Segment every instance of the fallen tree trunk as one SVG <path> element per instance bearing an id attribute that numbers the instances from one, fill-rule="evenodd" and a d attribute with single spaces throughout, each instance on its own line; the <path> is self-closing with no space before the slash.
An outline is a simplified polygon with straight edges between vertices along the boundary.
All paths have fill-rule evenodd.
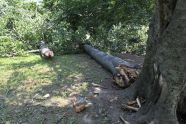
<path id="1" fill-rule="evenodd" d="M 101 51 L 100 51 L 89 45 L 84 45 L 84 50 L 93 58 L 104 67 L 109 70 L 112 74 L 116 72 L 115 70 L 115 66 L 116 67 L 120 65 L 124 65 L 130 68 L 139 69 L 140 67 L 140 65 L 134 64 L 132 64 L 118 57 L 117 57 L 110 55 L 107 54 Z"/>
<path id="2" fill-rule="evenodd" d="M 118 57 L 117 57 L 110 55 L 107 54 L 101 51 L 100 51 L 89 45 L 84 45 L 84 50 L 94 59 L 99 63 L 106 69 L 112 73 L 113 75 L 114 82 L 120 86 L 121 87 L 125 88 L 129 86 L 130 86 L 131 82 L 133 82 L 134 78 L 133 78 L 134 76 L 136 80 L 137 74 L 136 69 L 139 69 L 140 67 L 140 65 L 130 63 Z M 133 76 L 130 75 L 132 74 Z"/>

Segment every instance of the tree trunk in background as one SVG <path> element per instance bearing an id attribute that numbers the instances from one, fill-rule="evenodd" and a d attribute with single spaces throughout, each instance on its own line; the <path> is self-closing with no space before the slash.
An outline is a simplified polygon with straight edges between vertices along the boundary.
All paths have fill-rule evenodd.
<path id="1" fill-rule="evenodd" d="M 147 43 L 147 53 L 141 75 L 139 79 L 135 84 L 136 92 L 135 96 L 142 96 L 146 98 L 146 102 L 137 114 L 136 116 L 143 114 L 144 116 L 139 119 L 137 123 L 141 122 L 142 123 L 164 124 L 174 124 L 181 123 L 180 119 L 181 113 L 186 113 L 186 110 L 183 109 L 186 108 L 186 70 L 186 9 L 186 0 L 158 0 L 156 9 L 155 14 L 150 25 L 148 42 Z"/>

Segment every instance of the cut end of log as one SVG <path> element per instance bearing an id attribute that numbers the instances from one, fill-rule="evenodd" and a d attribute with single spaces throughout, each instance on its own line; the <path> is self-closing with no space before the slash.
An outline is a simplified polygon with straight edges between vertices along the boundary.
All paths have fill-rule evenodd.
<path id="1" fill-rule="evenodd" d="M 123 76 L 119 73 L 115 74 L 113 76 L 113 82 L 118 85 L 118 86 L 122 88 L 126 88 L 130 86 L 130 84 L 124 80 Z"/>
<path id="2" fill-rule="evenodd" d="M 115 68 L 117 73 L 113 75 L 114 84 L 115 82 L 119 87 L 123 88 L 127 88 L 128 87 L 134 82 L 135 82 L 138 77 L 139 74 L 137 73 L 135 69 L 132 69 L 124 65 L 120 65 L 116 67 Z"/>
<path id="3" fill-rule="evenodd" d="M 49 52 L 45 55 L 50 58 L 54 57 L 54 55 L 53 51 L 49 50 L 51 51 L 47 51 Z"/>
<path id="4" fill-rule="evenodd" d="M 51 50 L 46 46 L 44 41 L 41 41 L 40 46 L 40 51 L 41 57 L 45 58 L 49 58 L 50 59 L 54 57 L 54 52 Z"/>
<path id="5" fill-rule="evenodd" d="M 49 50 L 49 51 L 44 52 L 46 53 L 44 53 L 40 55 L 44 58 L 50 59 L 54 57 L 54 55 L 53 51 Z"/>

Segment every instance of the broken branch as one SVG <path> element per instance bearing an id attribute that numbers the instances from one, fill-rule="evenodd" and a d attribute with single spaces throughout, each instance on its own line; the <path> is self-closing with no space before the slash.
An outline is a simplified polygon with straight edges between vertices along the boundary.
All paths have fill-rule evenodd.
<path id="1" fill-rule="evenodd" d="M 26 52 L 30 53 L 33 53 L 40 52 L 40 50 L 38 48 L 37 50 L 32 50 Z"/>
<path id="2" fill-rule="evenodd" d="M 92 86 L 97 87 L 98 87 L 105 89 L 109 89 L 107 88 L 95 83 L 92 83 Z"/>
<path id="3" fill-rule="evenodd" d="M 137 96 L 136 101 L 138 105 L 140 109 L 141 108 L 141 104 L 139 98 Z"/>
<path id="4" fill-rule="evenodd" d="M 125 124 L 131 124 L 129 122 L 125 120 L 121 115 L 120 118 L 124 123 Z"/>
<path id="5" fill-rule="evenodd" d="M 138 102 L 134 101 L 129 101 L 128 100 L 127 105 L 132 106 L 136 104 Z"/>
<path id="6" fill-rule="evenodd" d="M 123 109 L 127 110 L 131 110 L 136 112 L 140 109 L 135 107 L 134 107 L 123 104 L 123 106 L 122 104 Z"/>

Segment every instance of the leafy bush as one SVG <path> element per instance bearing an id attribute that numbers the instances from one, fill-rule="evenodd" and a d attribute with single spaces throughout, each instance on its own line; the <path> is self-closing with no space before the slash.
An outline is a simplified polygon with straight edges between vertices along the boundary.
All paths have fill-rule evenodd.
<path id="1" fill-rule="evenodd" d="M 86 29 L 81 26 L 78 27 L 76 31 L 74 31 L 70 28 L 68 23 L 61 22 L 61 23 L 57 25 L 57 26 L 47 30 L 49 32 L 44 32 L 51 36 L 48 41 L 49 46 L 53 49 L 55 53 L 60 54 L 73 53 L 77 53 L 81 52 L 81 50 L 80 45 L 86 43 L 90 44 L 106 52 L 127 52 L 136 54 L 140 55 L 144 55 L 145 53 L 146 46 L 147 34 L 148 27 L 143 25 L 142 26 L 131 24 L 122 24 L 120 23 L 111 27 L 109 31 L 106 30 L 103 26 L 99 26 L 96 30 L 96 34 L 90 34 Z"/>
<path id="2" fill-rule="evenodd" d="M 118 0 L 96 1 L 98 0 L 83 0 L 79 1 L 75 0 L 63 0 L 59 1 L 49 0 L 44 0 L 44 7 L 47 8 L 50 13 L 50 18 L 48 22 L 51 25 L 48 27 L 51 27 L 49 33 L 47 30 L 47 36 L 51 35 L 49 39 L 50 44 L 54 50 L 58 53 L 72 53 L 79 52 L 79 44 L 85 43 L 89 43 L 105 51 L 110 52 L 128 52 L 138 54 L 145 54 L 145 48 L 147 36 L 146 32 L 147 32 L 148 23 L 150 19 L 154 5 L 154 0 L 150 0 L 145 2 L 142 2 L 138 0 L 132 0 L 128 1 Z"/>
<path id="3" fill-rule="evenodd" d="M 108 39 L 112 44 L 110 46 L 110 50 L 114 52 L 127 52 L 137 54 L 145 54 L 145 49 L 147 38 L 147 32 L 146 34 L 148 27 L 146 26 L 141 26 L 133 24 L 125 25 L 127 24 L 121 24 L 121 23 L 117 25 L 114 25 L 108 33 Z"/>
<path id="4" fill-rule="evenodd" d="M 13 38 L 6 36 L 0 36 L 0 56 L 8 56 L 21 55 L 25 54 L 24 50 L 24 46 L 22 42 L 17 40 L 14 40 Z"/>
<path id="5" fill-rule="evenodd" d="M 42 39 L 43 35 L 42 36 L 43 25 L 46 15 L 42 15 L 40 11 L 41 8 L 34 2 L 27 2 L 20 0 L 10 0 L 12 1 L 6 0 L 2 0 L 2 2 L 0 2 L 0 24 L 1 50 L 2 50 L 0 56 L 13 55 L 16 53 L 16 55 L 21 55 L 26 52 L 22 52 L 25 51 L 38 48 L 38 42 Z"/>
<path id="6" fill-rule="evenodd" d="M 55 53 L 60 54 L 68 53 L 73 49 L 72 44 L 73 46 L 73 32 L 72 30 L 68 30 L 68 24 L 64 22 L 61 22 L 61 23 L 57 25 L 51 24 L 49 24 L 53 26 L 47 26 L 46 25 L 47 29 L 45 32 L 45 36 L 47 37 L 46 39 L 49 46 L 50 47 L 54 50 Z"/>
<path id="7" fill-rule="evenodd" d="M 128 52 L 138 54 L 145 54 L 145 49 L 146 41 L 147 37 L 146 32 L 148 28 L 147 27 L 154 5 L 154 0 L 149 0 L 145 2 L 142 2 L 138 0 L 122 1 L 124 0 L 109 0 L 105 1 L 89 0 L 43 0 L 43 4 L 39 4 L 39 5 L 35 2 L 31 2 L 19 0 L 1 0 L 0 5 L 0 26 L 1 48 L 2 50 L 0 56 L 11 55 L 15 55 L 12 53 L 18 53 L 16 54 L 25 53 L 21 51 L 25 51 L 33 49 L 38 49 L 40 39 L 41 40 L 45 40 L 49 47 L 50 47 L 54 50 L 55 54 L 78 53 L 82 50 L 80 46 L 84 43 L 89 43 L 107 52 Z M 9 43 L 10 48 L 4 46 L 8 46 Z M 12 48 L 12 51 L 9 49 Z"/>
<path id="8" fill-rule="evenodd" d="M 103 27 L 99 27 L 97 31 L 97 33 L 94 37 L 96 38 L 91 39 L 90 42 L 92 45 L 97 47 L 107 52 L 127 52 L 141 55 L 145 54 L 145 49 L 147 37 L 147 33 L 148 27 L 146 26 L 136 26 L 132 24 L 128 25 L 119 23 L 118 25 L 113 25 L 111 29 L 107 32 Z"/>

